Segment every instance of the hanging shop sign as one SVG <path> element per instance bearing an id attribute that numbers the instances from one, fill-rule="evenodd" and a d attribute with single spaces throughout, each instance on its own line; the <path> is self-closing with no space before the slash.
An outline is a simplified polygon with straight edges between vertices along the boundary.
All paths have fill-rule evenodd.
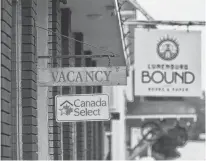
<path id="1" fill-rule="evenodd" d="M 127 81 L 126 70 L 126 66 L 120 66 L 116 67 L 79 67 L 59 68 L 54 68 L 38 69 L 38 84 L 41 86 L 96 86 L 100 85 L 103 86 L 111 86 L 122 85 L 126 85 Z"/>
<path id="2" fill-rule="evenodd" d="M 56 113 L 56 118 L 57 122 L 67 122 L 86 121 L 99 121 L 108 120 L 110 119 L 109 108 L 109 96 L 105 94 L 99 94 L 91 95 L 93 94 L 89 94 L 85 95 L 66 95 L 60 96 L 62 95 L 58 95 L 55 97 Z"/>
<path id="3" fill-rule="evenodd" d="M 135 95 L 148 96 L 175 96 L 179 97 L 188 96 L 201 96 L 201 32 L 197 31 L 192 31 L 188 32 L 184 31 L 158 30 L 145 30 L 135 29 Z"/>

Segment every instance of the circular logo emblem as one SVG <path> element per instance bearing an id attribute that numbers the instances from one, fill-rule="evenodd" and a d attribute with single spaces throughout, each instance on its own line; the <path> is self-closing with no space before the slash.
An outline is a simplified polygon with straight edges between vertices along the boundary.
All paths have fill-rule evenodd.
<path id="1" fill-rule="evenodd" d="M 158 42 L 157 47 L 157 52 L 161 59 L 168 61 L 174 60 L 178 55 L 179 53 L 179 46 L 175 39 L 172 39 L 168 37 L 162 39 Z"/>

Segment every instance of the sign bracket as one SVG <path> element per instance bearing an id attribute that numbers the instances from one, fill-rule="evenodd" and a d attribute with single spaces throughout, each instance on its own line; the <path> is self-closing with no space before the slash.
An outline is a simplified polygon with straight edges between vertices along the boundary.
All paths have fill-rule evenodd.
<path id="1" fill-rule="evenodd" d="M 150 25 L 154 26 L 152 25 L 161 25 L 176 26 L 205 26 L 206 22 L 204 21 L 169 21 L 155 20 L 147 21 L 141 20 L 137 20 L 133 19 L 133 20 L 130 19 L 129 21 L 125 21 L 124 24 L 125 25 L 139 25 L 141 26 Z"/>
<path id="2" fill-rule="evenodd" d="M 38 56 L 39 59 L 47 59 L 54 58 L 58 59 L 67 58 L 92 58 L 90 57 L 95 58 L 110 57 L 121 57 L 118 55 L 113 55 L 107 54 L 104 54 L 100 55 L 65 55 L 51 56 L 45 56 L 41 55 L 43 56 Z"/>
<path id="3" fill-rule="evenodd" d="M 104 54 L 102 55 L 61 55 L 53 56 L 45 55 L 47 56 L 41 55 L 43 56 L 38 56 L 38 59 L 51 59 L 52 62 L 54 58 L 55 59 L 61 59 L 68 58 L 66 59 L 77 58 L 83 58 L 81 59 L 90 58 L 108 58 L 108 67 L 109 67 L 113 66 L 111 64 L 111 57 L 119 57 L 119 55 L 114 55 Z"/>

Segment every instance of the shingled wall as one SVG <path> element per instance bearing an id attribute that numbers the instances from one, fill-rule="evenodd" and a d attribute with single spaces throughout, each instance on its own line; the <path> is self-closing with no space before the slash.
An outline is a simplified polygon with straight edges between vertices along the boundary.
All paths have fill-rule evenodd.
<path id="1" fill-rule="evenodd" d="M 48 119 L 49 145 L 49 151 L 50 159 L 53 160 L 60 160 L 62 151 L 61 148 L 61 134 L 60 123 L 56 123 L 55 112 L 55 96 L 60 93 L 60 89 L 56 87 L 52 87 L 50 88 L 49 89 L 49 94 L 48 115 L 49 121 Z M 51 30 L 52 32 L 49 31 L 49 35 L 48 46 L 49 55 L 55 56 L 61 54 L 61 35 L 60 37 L 61 29 L 61 18 L 60 1 L 58 0 L 49 0 L 49 16 L 48 29 Z M 56 59 L 52 59 L 50 63 L 50 67 L 56 67 L 60 66 L 60 61 Z"/>
<path id="2" fill-rule="evenodd" d="M 37 57 L 36 48 L 36 36 L 37 36 L 35 23 L 36 21 L 36 14 L 37 1 L 35 0 L 23 0 L 21 1 L 22 5 L 22 130 L 23 152 L 23 159 L 26 160 L 34 160 L 38 159 L 38 139 L 37 134 L 38 136 L 37 125 L 37 72 L 36 55 Z"/>
<path id="3" fill-rule="evenodd" d="M 11 134 L 12 136 L 11 129 L 11 121 L 12 123 L 11 116 L 11 49 L 12 41 L 11 43 L 12 31 L 12 0 L 1 0 L 1 52 L 1 160 L 7 159 L 10 160 L 12 159 L 12 155 L 11 146 L 12 146 L 11 139 Z"/>

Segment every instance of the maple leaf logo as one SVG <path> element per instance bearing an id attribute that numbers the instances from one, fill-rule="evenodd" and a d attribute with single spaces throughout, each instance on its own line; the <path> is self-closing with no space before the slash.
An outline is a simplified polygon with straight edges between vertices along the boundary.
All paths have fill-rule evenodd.
<path id="1" fill-rule="evenodd" d="M 63 106 L 61 107 L 63 108 L 59 109 L 61 111 L 61 115 L 70 115 L 73 111 L 73 107 L 72 109 L 73 104 L 71 102 L 67 101 L 66 101 L 59 106 Z"/>

